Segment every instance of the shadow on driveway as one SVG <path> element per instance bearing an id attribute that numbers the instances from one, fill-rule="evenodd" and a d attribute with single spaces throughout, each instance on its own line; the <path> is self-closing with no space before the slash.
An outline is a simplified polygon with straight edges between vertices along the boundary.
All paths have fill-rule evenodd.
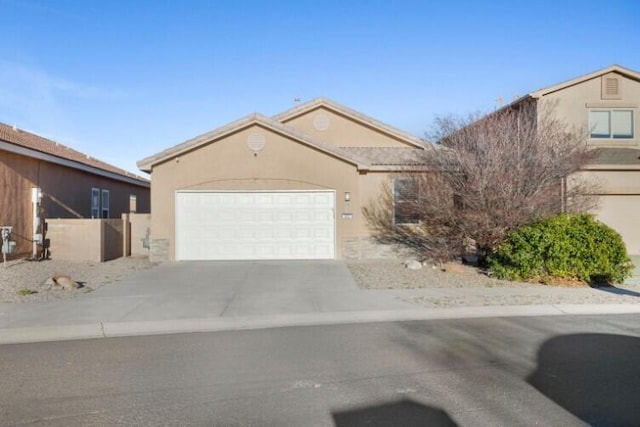
<path id="1" fill-rule="evenodd" d="M 372 427 L 394 426 L 395 427 L 456 427 L 457 425 L 449 416 L 446 412 L 441 409 L 418 403 L 408 399 L 404 399 L 395 402 L 383 403 L 376 405 L 333 413 L 333 417 L 336 427 L 359 427 L 363 426 Z"/>
<path id="2" fill-rule="evenodd" d="M 590 425 L 597 426 L 640 426 L 640 339 L 632 336 L 600 334 L 577 334 L 555 337 L 545 342 L 539 349 L 536 369 L 527 379 L 530 384 L 549 398 Z"/>

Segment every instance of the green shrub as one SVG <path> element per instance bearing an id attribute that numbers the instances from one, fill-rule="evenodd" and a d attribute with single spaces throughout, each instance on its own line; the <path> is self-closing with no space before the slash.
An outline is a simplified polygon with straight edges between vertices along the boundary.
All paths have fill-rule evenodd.
<path id="1" fill-rule="evenodd" d="M 537 278 L 547 279 L 551 277 L 581 280 L 594 285 L 600 284 L 619 283 L 630 276 L 633 266 L 627 254 L 625 245 L 621 237 L 616 231 L 586 214 L 563 214 L 538 223 L 522 227 L 509 233 L 506 240 L 488 259 L 491 271 L 496 277 L 511 280 L 527 280 Z"/>

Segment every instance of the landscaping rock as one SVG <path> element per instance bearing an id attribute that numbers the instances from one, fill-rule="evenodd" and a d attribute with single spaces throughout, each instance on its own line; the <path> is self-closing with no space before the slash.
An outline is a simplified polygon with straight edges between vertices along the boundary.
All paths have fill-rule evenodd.
<path id="1" fill-rule="evenodd" d="M 79 284 L 71 279 L 70 276 L 66 275 L 56 274 L 53 278 L 57 287 L 67 290 L 71 290 L 79 288 Z"/>
<path id="2" fill-rule="evenodd" d="M 418 270 L 422 269 L 422 263 L 416 260 L 410 260 L 405 263 L 405 267 L 408 269 L 413 270 Z"/>

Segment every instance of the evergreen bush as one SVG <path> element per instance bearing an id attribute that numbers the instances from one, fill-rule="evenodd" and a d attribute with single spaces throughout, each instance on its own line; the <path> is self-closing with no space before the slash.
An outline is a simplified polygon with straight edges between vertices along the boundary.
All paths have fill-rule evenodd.
<path id="1" fill-rule="evenodd" d="M 488 258 L 490 270 L 495 277 L 511 280 L 527 280 L 538 279 L 551 282 L 554 278 L 577 279 L 593 285 L 619 283 L 630 276 L 633 267 L 621 237 L 616 231 L 587 214 L 562 214 L 540 222 L 522 227 L 509 233 L 505 241 Z"/>

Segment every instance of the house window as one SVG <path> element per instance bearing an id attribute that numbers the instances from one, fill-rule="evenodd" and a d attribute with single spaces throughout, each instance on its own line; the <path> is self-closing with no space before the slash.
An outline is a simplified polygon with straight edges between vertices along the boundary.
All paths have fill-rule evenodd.
<path id="1" fill-rule="evenodd" d="M 131 193 L 129 200 L 129 212 L 131 213 L 135 213 L 137 210 L 137 196 L 132 194 Z"/>
<path id="2" fill-rule="evenodd" d="M 393 181 L 393 216 L 394 224 L 415 224 L 419 222 L 420 218 L 417 204 L 419 195 L 418 188 L 418 183 L 416 180 L 404 178 L 398 178 Z"/>
<path id="3" fill-rule="evenodd" d="M 599 109 L 590 111 L 589 123 L 590 129 L 590 139 L 634 139 L 634 129 L 633 110 L 623 109 Z"/>
<path id="4" fill-rule="evenodd" d="M 101 210 L 102 214 L 101 218 L 109 218 L 109 190 L 102 189 L 101 196 L 102 209 Z"/>
<path id="5" fill-rule="evenodd" d="M 92 188 L 91 191 L 91 218 L 99 218 L 100 216 L 100 189 L 96 188 Z"/>

